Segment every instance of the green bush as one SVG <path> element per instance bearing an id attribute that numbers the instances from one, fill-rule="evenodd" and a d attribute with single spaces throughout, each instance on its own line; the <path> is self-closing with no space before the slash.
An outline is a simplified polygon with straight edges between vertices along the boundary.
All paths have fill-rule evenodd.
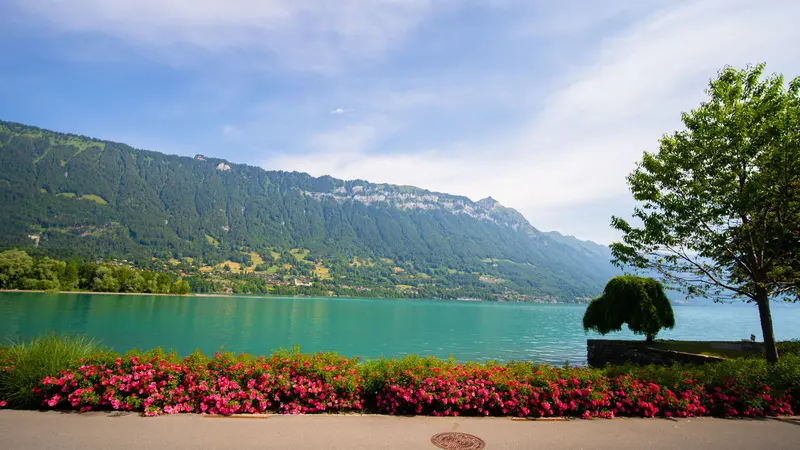
<path id="1" fill-rule="evenodd" d="M 621 330 L 623 325 L 627 323 L 629 329 L 635 333 L 645 335 L 648 342 L 652 341 L 661 328 L 673 328 L 675 324 L 673 311 L 670 303 L 663 290 L 663 286 L 656 279 L 626 275 L 612 278 L 606 285 L 603 294 L 598 298 L 591 301 L 583 317 L 583 326 L 585 330 L 594 330 L 602 334 Z"/>
<path id="2" fill-rule="evenodd" d="M 780 356 L 791 355 L 800 355 L 800 340 L 794 340 L 790 341 L 777 342 L 777 348 Z"/>
<path id="3" fill-rule="evenodd" d="M 216 402 L 210 413 L 263 410 L 289 412 L 355 411 L 397 414 L 440 414 L 445 413 L 507 415 L 546 415 L 561 414 L 593 417 L 673 415 L 753 416 L 790 414 L 800 409 L 800 354 L 792 354 L 797 342 L 782 343 L 786 351 L 778 363 L 771 365 L 761 356 L 747 356 L 699 366 L 609 366 L 597 369 L 582 367 L 556 367 L 520 362 L 460 363 L 454 360 L 411 355 L 400 358 L 361 361 L 332 353 L 302 354 L 297 347 L 257 358 L 250 355 L 218 352 L 212 358 L 197 351 L 184 358 L 174 352 L 158 348 L 147 351 L 131 350 L 123 355 L 103 349 L 88 338 L 50 335 L 0 348 L 0 401 L 14 408 L 65 407 L 79 409 L 127 408 L 151 413 L 200 411 L 201 396 L 228 395 L 229 404 Z M 189 400 L 175 393 L 180 386 L 190 392 L 201 384 L 214 386 L 211 392 Z M 258 383 L 259 402 L 241 402 L 239 390 L 254 388 L 249 382 Z M 344 404 L 332 406 L 326 395 L 348 396 Z M 326 394 L 312 401 L 303 396 L 303 388 Z M 120 383 L 119 375 L 133 375 L 133 381 L 113 386 L 102 383 Z M 471 409 L 477 398 L 483 411 Z M 534 400 L 539 403 L 531 410 L 528 405 Z M 621 407 L 617 402 L 633 402 Z M 322 385 L 328 390 L 316 391 Z"/>
<path id="4" fill-rule="evenodd" d="M 104 348 L 98 345 L 95 340 L 85 337 L 77 336 L 57 335 L 51 334 L 33 339 L 29 342 L 17 342 L 4 348 L 0 355 L 0 367 L 6 368 L 0 371 L 0 398 L 7 402 L 9 407 L 36 407 L 40 405 L 34 403 L 37 397 L 32 390 L 39 386 L 44 377 L 58 375 L 61 370 L 66 370 L 75 367 L 81 358 L 93 357 L 97 358 L 108 352 Z"/>

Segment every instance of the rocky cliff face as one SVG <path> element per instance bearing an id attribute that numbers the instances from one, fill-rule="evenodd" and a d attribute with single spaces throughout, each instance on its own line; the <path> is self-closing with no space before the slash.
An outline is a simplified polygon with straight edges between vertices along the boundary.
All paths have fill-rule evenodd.
<path id="1" fill-rule="evenodd" d="M 412 187 L 383 184 L 374 184 L 356 181 L 357 182 L 347 182 L 329 191 L 318 192 L 310 191 L 302 191 L 303 195 L 318 200 L 329 199 L 341 204 L 350 201 L 361 203 L 365 205 L 376 205 L 381 204 L 403 210 L 439 210 L 455 214 L 462 214 L 478 220 L 489 222 L 514 229 L 526 231 L 531 235 L 535 235 L 539 233 L 518 211 L 503 206 L 496 200 L 490 197 L 474 202 L 466 197 L 440 193 Z"/>

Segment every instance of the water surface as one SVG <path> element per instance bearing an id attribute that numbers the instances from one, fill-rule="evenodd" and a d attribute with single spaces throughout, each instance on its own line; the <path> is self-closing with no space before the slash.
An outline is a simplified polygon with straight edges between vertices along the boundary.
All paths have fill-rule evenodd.
<path id="1" fill-rule="evenodd" d="M 477 361 L 495 359 L 499 361 L 524 360 L 560 364 L 567 360 L 573 363 L 586 363 L 586 339 L 597 335 L 584 333 L 581 323 L 585 305 L 517 304 L 431 300 L 405 300 L 326 298 L 230 297 L 179 297 L 136 295 L 46 294 L 40 293 L 0 293 L 0 339 L 26 339 L 50 331 L 86 334 L 119 351 L 135 348 L 146 349 L 161 346 L 186 354 L 197 349 L 209 354 L 221 348 L 237 352 L 267 354 L 274 350 L 299 345 L 303 352 L 335 351 L 348 356 L 375 357 L 417 354 Z M 679 339 L 736 340 L 761 335 L 756 307 L 714 304 L 707 306 L 675 306 L 676 329 L 660 333 L 659 337 Z M 776 336 L 780 339 L 800 338 L 800 307 L 776 304 L 773 309 Z M 616 338 L 634 338 L 628 330 L 608 336 Z"/>

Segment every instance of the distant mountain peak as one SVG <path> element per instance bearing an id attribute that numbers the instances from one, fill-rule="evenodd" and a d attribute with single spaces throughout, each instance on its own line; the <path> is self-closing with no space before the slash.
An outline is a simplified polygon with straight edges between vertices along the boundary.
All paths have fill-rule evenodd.
<path id="1" fill-rule="evenodd" d="M 479 206 L 489 209 L 493 209 L 498 206 L 501 206 L 499 202 L 489 195 L 488 197 L 487 197 L 476 202 Z"/>

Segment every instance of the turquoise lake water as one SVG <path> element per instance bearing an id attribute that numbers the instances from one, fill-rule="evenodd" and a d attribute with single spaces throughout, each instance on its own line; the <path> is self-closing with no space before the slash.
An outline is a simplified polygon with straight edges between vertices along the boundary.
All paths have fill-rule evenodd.
<path id="1" fill-rule="evenodd" d="M 477 361 L 496 360 L 500 361 L 523 360 L 561 364 L 566 360 L 580 364 L 586 362 L 586 339 L 597 335 L 584 333 L 581 323 L 585 305 L 523 304 L 429 300 L 350 299 L 342 298 L 210 297 L 185 297 L 20 293 L 0 293 L 0 340 L 25 339 L 50 331 L 86 334 L 119 351 L 135 348 L 144 349 L 162 346 L 186 355 L 197 348 L 209 355 L 223 346 L 228 351 L 266 354 L 281 347 L 288 348 L 298 344 L 303 352 L 327 350 L 365 358 L 401 356 L 410 353 Z M 736 340 L 761 335 L 755 306 L 714 304 L 706 306 L 675 306 L 676 329 L 658 334 L 663 338 L 681 339 Z M 800 306 L 775 304 L 773 311 L 777 339 L 800 339 Z M 628 330 L 607 336 L 614 338 L 635 338 Z"/>

